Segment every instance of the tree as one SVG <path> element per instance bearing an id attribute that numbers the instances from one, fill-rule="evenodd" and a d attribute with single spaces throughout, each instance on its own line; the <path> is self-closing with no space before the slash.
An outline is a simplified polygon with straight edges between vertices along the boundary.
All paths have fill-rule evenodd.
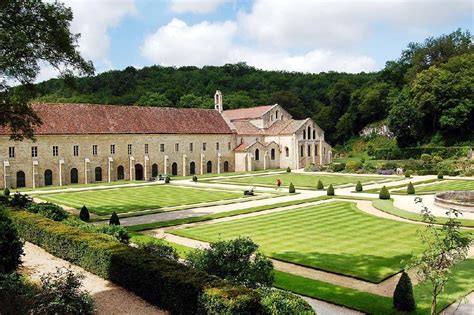
<path id="1" fill-rule="evenodd" d="M 160 93 L 147 93 L 143 95 L 135 102 L 135 105 L 142 106 L 167 107 L 169 107 L 173 105 L 171 101 L 164 95 Z"/>
<path id="2" fill-rule="evenodd" d="M 363 190 L 363 189 L 362 185 L 360 181 L 358 181 L 355 188 L 356 192 L 362 192 Z"/>
<path id="3" fill-rule="evenodd" d="M 417 277 L 420 282 L 429 282 L 428 290 L 432 298 L 431 309 L 431 315 L 437 314 L 437 297 L 443 291 L 445 286 L 449 279 L 449 275 L 455 265 L 467 258 L 469 248 L 472 242 L 471 236 L 460 231 L 460 222 L 456 219 L 462 214 L 457 210 L 451 209 L 447 212 L 448 220 L 439 228 L 436 224 L 436 218 L 423 203 L 422 198 L 416 197 L 415 202 L 422 205 L 421 214 L 426 225 L 426 229 L 420 233 L 421 242 L 425 247 L 424 251 L 419 255 L 412 258 L 410 268 L 415 268 Z"/>
<path id="4" fill-rule="evenodd" d="M 72 34 L 69 29 L 73 16 L 71 10 L 59 2 L 44 3 L 39 0 L 7 0 L 0 3 L 0 27 L 2 31 L 0 35 L 0 126 L 6 126 L 11 130 L 13 139 L 33 138 L 33 127 L 42 123 L 30 106 L 29 101 L 37 94 L 33 84 L 40 70 L 40 65 L 45 62 L 60 72 L 66 83 L 71 83 L 74 72 L 81 75 L 92 74 L 94 70 L 92 63 L 84 60 L 77 50 L 78 34 Z M 19 85 L 13 88 L 9 85 L 9 81 Z"/>
<path id="5" fill-rule="evenodd" d="M 21 262 L 21 257 L 23 254 L 23 244 L 20 239 L 18 235 L 17 231 L 12 222 L 4 207 L 0 207 L 0 253 L 1 251 L 0 260 L 0 274 L 9 273 L 15 271 Z"/>
<path id="6" fill-rule="evenodd" d="M 390 194 L 386 186 L 383 186 L 379 193 L 379 199 L 386 200 L 386 199 L 390 199 Z"/>
<path id="7" fill-rule="evenodd" d="M 114 211 L 111 216 L 109 221 L 109 225 L 120 225 L 120 221 L 118 216 L 116 212 Z"/>
<path id="8" fill-rule="evenodd" d="M 335 192 L 332 184 L 330 184 L 327 190 L 327 195 L 330 196 L 334 196 L 335 194 Z"/>
<path id="9" fill-rule="evenodd" d="M 80 211 L 79 217 L 81 220 L 86 222 L 90 220 L 90 215 L 88 210 L 86 206 L 84 204 Z"/>
<path id="10" fill-rule="evenodd" d="M 408 186 L 407 187 L 407 194 L 415 194 L 415 189 L 412 183 L 413 182 L 409 182 Z"/>
<path id="11" fill-rule="evenodd" d="M 194 94 L 186 94 L 181 97 L 178 103 L 178 106 L 184 108 L 213 108 L 214 103 L 212 97 L 197 96 Z"/>
<path id="12" fill-rule="evenodd" d="M 392 106 L 388 114 L 387 121 L 388 126 L 391 132 L 393 132 L 397 139 L 399 146 L 404 147 L 415 144 L 419 141 L 420 131 L 422 128 L 421 119 L 421 115 L 418 111 L 415 104 L 411 101 L 407 90 L 403 90 L 393 101 Z"/>
<path id="13" fill-rule="evenodd" d="M 295 193 L 295 188 L 292 182 L 291 182 L 289 186 L 289 193 Z"/>
<path id="14" fill-rule="evenodd" d="M 258 250 L 259 246 L 247 237 L 240 237 L 235 239 L 226 241 L 218 241 L 210 244 L 209 249 L 196 249 L 189 254 L 186 259 L 186 263 L 195 268 L 217 276 L 235 283 L 242 284 L 248 287 L 254 288 L 261 285 L 270 287 L 273 283 L 273 263 Z"/>
<path id="15" fill-rule="evenodd" d="M 410 277 L 408 275 L 404 270 L 398 282 L 393 295 L 393 299 L 394 307 L 398 310 L 404 312 L 411 312 L 416 310 L 416 304 L 415 299 L 413 293 L 413 289 Z"/>

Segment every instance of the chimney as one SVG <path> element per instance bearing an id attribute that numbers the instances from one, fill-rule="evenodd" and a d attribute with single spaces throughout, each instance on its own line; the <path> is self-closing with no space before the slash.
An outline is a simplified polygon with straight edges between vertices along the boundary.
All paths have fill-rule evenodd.
<path id="1" fill-rule="evenodd" d="M 222 95 L 221 91 L 217 90 L 216 90 L 214 98 L 215 102 L 215 110 L 218 110 L 221 114 L 223 110 L 223 104 Z"/>

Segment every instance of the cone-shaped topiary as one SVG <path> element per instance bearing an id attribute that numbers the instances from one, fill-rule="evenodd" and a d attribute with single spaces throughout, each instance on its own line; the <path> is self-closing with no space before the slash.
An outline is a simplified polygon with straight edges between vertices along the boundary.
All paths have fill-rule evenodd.
<path id="1" fill-rule="evenodd" d="M 321 180 L 318 180 L 317 187 L 318 190 L 320 190 L 324 189 L 324 185 Z"/>
<path id="2" fill-rule="evenodd" d="M 81 208 L 79 216 L 82 221 L 86 221 L 86 222 L 90 220 L 90 215 L 88 210 L 86 206 L 84 204 L 82 208 Z"/>
<path id="3" fill-rule="evenodd" d="M 383 186 L 379 193 L 379 198 L 382 199 L 390 199 L 390 194 L 386 186 Z"/>
<path id="4" fill-rule="evenodd" d="M 440 171 L 437 176 L 438 179 L 443 179 L 444 177 L 444 175 L 442 171 Z"/>
<path id="5" fill-rule="evenodd" d="M 360 181 L 358 181 L 355 188 L 356 192 L 361 192 L 363 191 L 363 187 Z"/>
<path id="6" fill-rule="evenodd" d="M 412 183 L 413 182 L 409 182 L 408 186 L 407 187 L 407 194 L 415 194 L 415 189 Z"/>
<path id="7" fill-rule="evenodd" d="M 393 299 L 394 307 L 398 310 L 404 312 L 413 312 L 416 308 L 416 304 L 415 299 L 413 294 L 413 290 L 411 281 L 407 273 L 403 272 L 396 287 L 394 292 Z"/>
<path id="8" fill-rule="evenodd" d="M 118 216 L 115 211 L 114 211 L 111 216 L 109 221 L 109 225 L 120 225 L 120 221 Z"/>
<path id="9" fill-rule="evenodd" d="M 289 167 L 287 167 L 286 172 L 289 172 L 287 173 L 291 172 L 291 168 Z"/>
<path id="10" fill-rule="evenodd" d="M 335 194 L 334 188 L 333 188 L 332 184 L 330 184 L 327 190 L 327 195 L 330 196 L 334 196 Z"/>
<path id="11" fill-rule="evenodd" d="M 197 182 L 198 181 L 198 177 L 195 175 L 193 175 L 192 180 L 193 182 Z"/>
<path id="12" fill-rule="evenodd" d="M 165 178 L 165 182 L 166 184 L 170 183 L 171 178 L 170 177 L 168 174 Z"/>
<path id="13" fill-rule="evenodd" d="M 7 188 L 5 188 L 3 192 L 3 195 L 8 197 L 9 195 L 10 197 L 10 190 Z"/>
<path id="14" fill-rule="evenodd" d="M 294 183 L 290 183 L 289 188 L 289 193 L 295 193 L 295 188 L 293 184 Z"/>

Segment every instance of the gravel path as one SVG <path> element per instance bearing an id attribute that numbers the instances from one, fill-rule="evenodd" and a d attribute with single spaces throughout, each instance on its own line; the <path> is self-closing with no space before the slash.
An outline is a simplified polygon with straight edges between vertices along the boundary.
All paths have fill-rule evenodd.
<path id="1" fill-rule="evenodd" d="M 96 314 L 138 314 L 142 315 L 155 314 L 167 314 L 165 311 L 161 310 L 145 301 L 139 297 L 123 288 L 86 271 L 80 267 L 73 265 L 66 261 L 56 257 L 50 254 L 41 248 L 31 243 L 26 242 L 24 246 L 24 252 L 22 270 L 29 274 L 32 279 L 39 280 L 40 276 L 49 272 L 55 272 L 57 267 L 65 267 L 77 273 L 82 273 L 85 277 L 82 281 L 83 289 L 87 290 L 93 297 L 96 309 Z"/>

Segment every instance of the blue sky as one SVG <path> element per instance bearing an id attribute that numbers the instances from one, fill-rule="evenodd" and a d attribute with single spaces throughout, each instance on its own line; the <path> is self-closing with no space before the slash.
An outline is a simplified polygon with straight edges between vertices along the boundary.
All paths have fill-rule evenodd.
<path id="1" fill-rule="evenodd" d="M 79 48 L 84 57 L 93 61 L 98 72 L 134 66 L 138 68 L 155 64 L 176 66 L 191 65 L 218 65 L 242 61 L 258 68 L 266 69 L 310 72 L 333 71 L 359 72 L 380 70 L 386 61 L 397 58 L 409 42 L 419 42 L 427 37 L 449 33 L 458 28 L 473 31 L 473 2 L 465 0 L 389 0 L 385 1 L 369 0 L 362 1 L 356 0 L 202 0 L 63 0 L 73 10 L 74 20 L 71 27 L 72 31 L 81 33 Z M 45 68 L 38 79 L 45 79 L 54 75 L 52 70 Z"/>

